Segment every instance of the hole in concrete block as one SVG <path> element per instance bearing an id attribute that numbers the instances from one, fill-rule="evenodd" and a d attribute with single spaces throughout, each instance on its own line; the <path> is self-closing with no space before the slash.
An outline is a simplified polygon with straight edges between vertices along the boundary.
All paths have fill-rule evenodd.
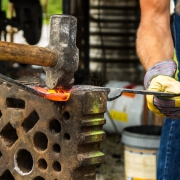
<path id="1" fill-rule="evenodd" d="M 12 175 L 9 170 L 6 170 L 2 175 L 1 177 L 0 175 L 0 180 L 15 180 L 15 179 Z"/>
<path id="2" fill-rule="evenodd" d="M 15 143 L 18 138 L 16 131 L 16 128 L 15 130 L 9 122 L 2 130 L 0 133 L 0 137 L 2 138 L 4 142 L 7 147 L 10 147 Z"/>
<path id="3" fill-rule="evenodd" d="M 22 150 L 17 150 L 19 151 L 15 154 L 14 159 L 15 169 L 19 174 L 24 175 L 30 174 L 33 168 L 33 159 L 31 153 L 25 149 L 20 149 Z"/>
<path id="4" fill-rule="evenodd" d="M 70 119 L 70 115 L 67 111 L 63 113 L 63 117 L 65 120 L 69 120 Z"/>
<path id="5" fill-rule="evenodd" d="M 53 146 L 53 150 L 57 153 L 60 153 L 61 149 L 59 145 L 58 144 L 54 144 Z"/>
<path id="6" fill-rule="evenodd" d="M 36 176 L 38 177 L 34 178 L 34 180 L 46 180 L 40 176 Z"/>
<path id="7" fill-rule="evenodd" d="M 53 120 L 51 120 L 49 126 L 49 130 L 50 128 L 51 133 L 55 134 L 60 132 L 61 130 L 61 125 L 59 121 L 55 119 Z"/>
<path id="8" fill-rule="evenodd" d="M 70 135 L 67 133 L 64 134 L 64 139 L 66 140 L 70 140 Z"/>
<path id="9" fill-rule="evenodd" d="M 21 99 L 9 98 L 6 99 L 6 104 L 8 108 L 17 108 L 24 109 L 25 107 L 25 101 Z"/>
<path id="10" fill-rule="evenodd" d="M 45 159 L 39 159 L 38 162 L 38 167 L 43 170 L 47 169 L 47 163 Z"/>
<path id="11" fill-rule="evenodd" d="M 47 137 L 44 133 L 40 132 L 36 132 L 36 134 L 34 136 L 34 144 L 37 150 L 43 151 L 47 149 L 48 141 Z"/>
<path id="12" fill-rule="evenodd" d="M 53 169 L 56 171 L 61 171 L 61 166 L 59 162 L 57 161 L 56 160 L 53 164 Z"/>
<path id="13" fill-rule="evenodd" d="M 26 133 L 33 128 L 38 121 L 39 120 L 39 116 L 36 111 L 32 111 L 34 112 L 31 112 L 29 116 L 26 118 L 22 124 L 22 126 L 24 129 Z"/>

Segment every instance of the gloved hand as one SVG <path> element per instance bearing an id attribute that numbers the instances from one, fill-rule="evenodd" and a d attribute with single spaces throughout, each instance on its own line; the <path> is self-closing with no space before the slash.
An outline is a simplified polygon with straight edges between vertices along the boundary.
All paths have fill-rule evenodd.
<path id="1" fill-rule="evenodd" d="M 144 84 L 145 88 L 152 91 L 161 92 L 165 92 L 177 94 L 180 94 L 180 82 L 177 81 L 173 78 L 176 70 L 176 65 L 174 61 L 170 60 L 169 61 L 165 61 L 158 63 L 149 70 L 147 72 L 144 79 Z M 156 97 L 151 95 L 147 95 L 147 102 L 149 109 L 155 113 L 155 114 L 172 118 L 179 118 L 180 116 L 180 96 L 176 96 L 171 98 L 163 97 Z"/>

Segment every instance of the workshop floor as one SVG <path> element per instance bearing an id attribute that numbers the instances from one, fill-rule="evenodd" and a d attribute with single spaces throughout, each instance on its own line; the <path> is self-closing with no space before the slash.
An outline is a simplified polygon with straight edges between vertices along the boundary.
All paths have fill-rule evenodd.
<path id="1" fill-rule="evenodd" d="M 105 154 L 106 160 L 107 161 L 103 164 L 97 167 L 97 171 L 96 180 L 124 180 L 124 153 L 123 144 L 122 144 L 119 136 L 117 135 L 107 134 L 106 137 L 105 142 L 104 140 L 101 144 L 101 151 Z"/>

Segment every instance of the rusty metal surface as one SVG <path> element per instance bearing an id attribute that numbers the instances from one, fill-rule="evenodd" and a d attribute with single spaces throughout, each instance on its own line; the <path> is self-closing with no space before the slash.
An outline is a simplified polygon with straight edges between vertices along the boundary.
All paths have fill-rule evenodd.
<path id="1" fill-rule="evenodd" d="M 15 88 L 16 87 L 8 87 L 5 85 L 0 85 L 0 168 L 0 180 L 68 180 L 95 180 L 95 174 L 96 166 L 104 161 L 104 155 L 100 150 L 100 143 L 106 137 L 102 127 L 105 122 L 104 113 L 106 110 L 107 90 L 88 88 L 83 87 L 73 92 L 69 101 L 65 103 L 59 103 L 50 101 Z"/>

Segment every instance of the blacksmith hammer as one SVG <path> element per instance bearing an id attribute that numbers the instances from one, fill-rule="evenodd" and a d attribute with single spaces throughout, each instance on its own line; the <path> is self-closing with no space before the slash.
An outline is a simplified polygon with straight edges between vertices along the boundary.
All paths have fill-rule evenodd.
<path id="1" fill-rule="evenodd" d="M 77 21 L 75 17 L 68 15 L 53 15 L 50 19 L 50 31 L 49 44 L 45 47 L 40 47 L 21 44 L 5 42 L 0 41 L 0 60 L 5 61 L 15 62 L 25 64 L 38 65 L 43 67 L 46 73 L 46 80 L 45 78 L 46 85 L 49 89 L 53 89 L 57 87 L 61 87 L 65 89 L 70 89 L 74 82 L 74 74 L 78 68 L 79 56 L 79 52 L 76 46 L 76 37 Z"/>

